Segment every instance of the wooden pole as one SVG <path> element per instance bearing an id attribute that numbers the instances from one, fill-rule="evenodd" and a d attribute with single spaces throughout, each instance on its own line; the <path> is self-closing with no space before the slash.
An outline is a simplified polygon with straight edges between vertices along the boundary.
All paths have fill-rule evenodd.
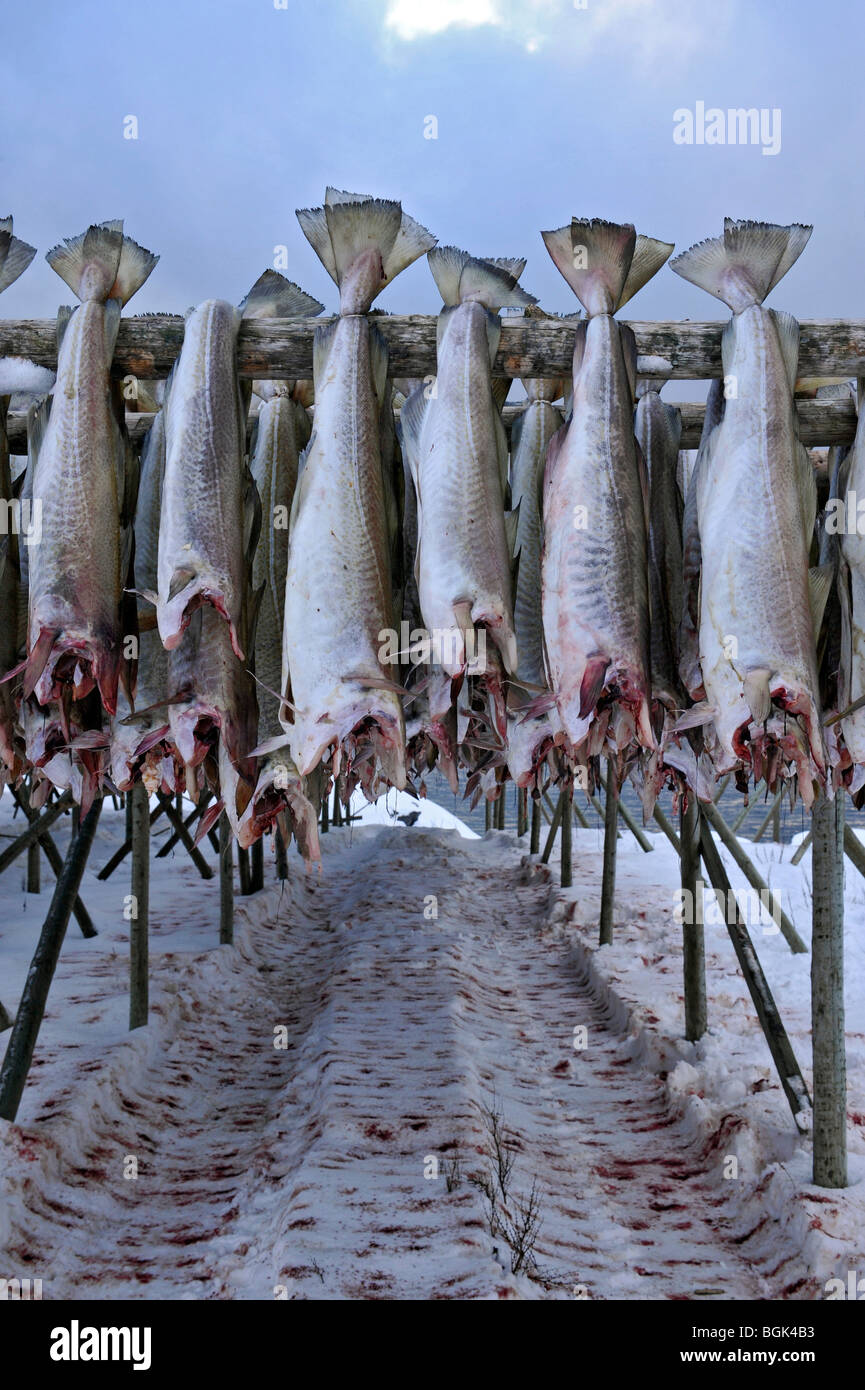
<path id="1" fill-rule="evenodd" d="M 798 865 L 798 864 L 812 844 L 813 831 L 809 830 L 792 856 L 790 861 L 791 865 Z"/>
<path id="2" fill-rule="evenodd" d="M 96 875 L 98 881 L 106 881 L 132 849 L 132 841 L 130 832 L 128 828 L 124 843 Z M 164 803 L 158 802 L 156 806 L 150 811 L 149 820 L 151 827 L 164 812 Z M 131 803 L 130 795 L 127 791 L 126 797 L 127 819 L 127 827 L 130 823 L 129 820 Z"/>
<path id="3" fill-rule="evenodd" d="M 220 865 L 220 944 L 233 944 L 234 932 L 234 884 L 231 828 L 226 814 L 223 810 L 219 820 Z"/>
<path id="4" fill-rule="evenodd" d="M 101 798 L 97 797 L 68 848 L 62 871 L 55 887 L 51 902 L 30 967 L 0 1073 L 0 1119 L 15 1120 L 32 1059 L 48 996 L 71 913 L 72 904 L 80 886 L 101 809 Z"/>
<path id="5" fill-rule="evenodd" d="M 684 907 L 683 924 L 683 953 L 685 1036 L 688 1041 L 697 1041 L 705 1034 L 707 1026 L 707 1008 L 704 930 L 702 920 L 703 881 L 700 871 L 700 838 L 699 815 L 693 796 L 689 796 L 687 809 L 680 811 L 681 883 Z"/>
<path id="6" fill-rule="evenodd" d="M 805 1083 L 743 918 L 740 912 L 705 814 L 706 806 L 699 807 L 701 853 L 712 886 L 716 893 L 735 952 L 789 1105 L 800 1130 L 808 1129 L 810 1121 L 811 1102 Z"/>
<path id="7" fill-rule="evenodd" d="M 845 823 L 843 837 L 844 851 L 860 874 L 865 878 L 865 851 L 853 827 Z"/>
<path id="8" fill-rule="evenodd" d="M 668 818 L 657 803 L 653 808 L 653 817 L 678 854 L 681 853 L 680 839 Z"/>
<path id="9" fill-rule="evenodd" d="M 753 838 L 754 843 L 758 843 L 770 823 L 780 809 L 780 801 L 786 790 L 783 785 L 776 794 L 757 832 Z"/>
<path id="10" fill-rule="evenodd" d="M 281 881 L 288 878 L 288 868 L 286 847 L 280 830 L 277 824 L 274 828 L 274 844 L 276 867 L 276 878 Z"/>
<path id="11" fill-rule="evenodd" d="M 237 851 L 238 871 L 240 894 L 247 897 L 251 892 L 251 882 L 249 858 L 249 851 L 238 846 Z"/>
<path id="12" fill-rule="evenodd" d="M 530 850 L 530 855 L 538 855 L 540 847 L 541 817 L 541 804 L 540 797 L 533 797 L 531 807 Z"/>
<path id="13" fill-rule="evenodd" d="M 256 892 L 262 890 L 264 886 L 263 840 L 260 838 L 253 843 L 251 850 L 250 876 L 251 882 L 251 891 Z"/>
<path id="14" fill-rule="evenodd" d="M 202 877 L 207 880 L 213 878 L 213 869 L 207 862 L 193 840 L 170 797 L 162 793 L 157 793 L 157 798 L 162 807 L 164 814 L 174 828 L 174 838 L 180 840 Z"/>
<path id="15" fill-rule="evenodd" d="M 492 802 L 487 798 L 485 798 L 485 831 L 489 831 L 492 827 L 493 823 L 492 808 Z"/>
<path id="16" fill-rule="evenodd" d="M 843 946 L 844 922 L 844 796 L 839 790 L 831 802 L 821 795 L 812 809 L 812 859 L 813 919 L 811 974 L 814 1113 L 813 1136 L 813 1182 L 821 1187 L 840 1188 L 847 1186 L 846 1089 Z"/>
<path id="17" fill-rule="evenodd" d="M 133 784 L 126 801 L 131 810 L 130 830 L 132 839 L 131 866 L 130 971 L 129 1026 L 130 1030 L 147 1025 L 149 1010 L 149 910 L 150 836 L 149 795 L 143 783 Z"/>
<path id="18" fill-rule="evenodd" d="M 328 833 L 329 829 L 329 805 L 326 793 L 321 800 L 320 823 L 321 834 Z"/>
<path id="19" fill-rule="evenodd" d="M 63 859 L 50 833 L 43 828 L 39 837 L 39 844 L 53 872 L 56 879 L 62 871 Z M 84 938 L 91 939 L 98 934 L 90 916 L 79 895 L 76 895 L 73 905 L 72 912 Z M 22 782 L 20 788 L 10 787 L 13 796 L 21 807 L 30 822 L 38 821 L 38 813 L 32 810 L 27 789 Z"/>
<path id="20" fill-rule="evenodd" d="M 58 800 L 44 809 L 35 817 L 24 831 L 0 855 L 0 874 L 33 843 L 40 839 L 44 832 L 73 804 L 71 792 L 65 792 Z"/>
<path id="21" fill-rule="evenodd" d="M 333 826 L 336 828 L 342 826 L 342 809 L 339 797 L 339 793 L 337 785 L 335 783 L 333 795 L 332 820 Z"/>
<path id="22" fill-rule="evenodd" d="M 772 902 L 771 914 L 793 953 L 807 953 L 807 946 L 765 882 L 741 847 L 738 841 L 718 811 L 713 805 L 708 804 L 701 807 L 704 817 L 717 833 L 750 884 L 762 895 L 767 895 L 767 900 Z"/>
<path id="23" fill-rule="evenodd" d="M 505 801 L 506 789 L 506 784 L 502 783 L 500 788 L 499 795 L 495 803 L 495 827 L 500 830 L 505 830 L 505 817 L 506 805 Z"/>
<path id="24" fill-rule="evenodd" d="M 573 791 L 571 784 L 566 784 L 562 789 L 560 801 L 562 806 L 561 819 L 561 842 L 560 883 L 562 887 L 572 887 L 572 817 L 571 812 Z"/>
<path id="25" fill-rule="evenodd" d="M 517 836 L 521 837 L 526 834 L 528 827 L 527 802 L 527 790 L 524 788 L 517 788 Z"/>
<path id="26" fill-rule="evenodd" d="M 557 832 L 562 819 L 563 805 L 563 795 L 561 790 L 559 796 L 551 823 L 543 852 L 541 858 L 541 862 L 545 864 L 549 862 Z"/>
<path id="27" fill-rule="evenodd" d="M 616 869 L 618 807 L 619 799 L 615 773 L 611 765 L 608 765 L 608 773 L 605 786 L 606 793 L 605 804 L 603 863 L 599 945 L 613 944 L 613 927 Z"/>
<path id="28" fill-rule="evenodd" d="M 41 890 L 40 879 L 40 841 L 30 843 L 27 852 L 27 886 L 26 890 L 28 894 L 39 894 Z"/>
<path id="29" fill-rule="evenodd" d="M 212 793 L 203 790 L 197 803 L 186 817 L 182 821 L 184 828 L 188 830 L 191 825 L 202 817 L 208 805 L 212 799 Z M 175 829 L 169 838 L 158 850 L 155 857 L 160 858 L 165 857 L 169 854 L 180 839 L 180 834 Z M 214 847 L 218 853 L 219 842 L 216 834 Z M 212 842 L 214 837 L 212 830 L 209 834 Z"/>

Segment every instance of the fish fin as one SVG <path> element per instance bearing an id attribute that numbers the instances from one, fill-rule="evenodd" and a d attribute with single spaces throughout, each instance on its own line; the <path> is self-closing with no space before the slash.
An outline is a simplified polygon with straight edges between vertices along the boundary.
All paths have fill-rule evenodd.
<path id="1" fill-rule="evenodd" d="M 46 260 L 80 300 L 106 300 L 110 297 L 118 272 L 123 244 L 122 223 L 110 222 L 91 226 L 85 232 L 66 240 L 46 253 Z"/>
<path id="2" fill-rule="evenodd" d="M 239 306 L 243 318 L 265 318 L 303 316 L 314 316 L 323 312 L 324 305 L 274 269 L 267 268 L 247 293 Z"/>
<path id="3" fill-rule="evenodd" d="M 369 349 L 370 367 L 376 399 L 380 404 L 384 403 L 386 390 L 389 359 L 389 355 L 387 343 L 372 321 L 369 327 Z"/>
<path id="4" fill-rule="evenodd" d="M 336 267 L 337 283 L 342 291 L 360 257 L 371 251 L 378 252 L 381 264 L 381 275 L 372 295 L 363 294 L 366 309 L 384 286 L 384 263 L 393 249 L 401 222 L 401 208 L 398 202 L 381 199 L 359 199 L 355 200 L 325 204 L 325 215 Z"/>
<path id="5" fill-rule="evenodd" d="M 819 637 L 826 605 L 833 583 L 835 566 L 831 561 L 822 565 L 814 567 L 809 570 L 808 580 L 809 600 L 812 615 L 815 638 Z"/>
<path id="6" fill-rule="evenodd" d="M 37 404 L 31 405 L 27 412 L 26 430 L 27 436 L 28 469 L 31 474 L 31 484 L 34 477 L 40 451 L 43 443 L 51 408 L 51 396 L 46 396 Z"/>
<path id="7" fill-rule="evenodd" d="M 519 520 L 520 506 L 520 503 L 513 509 L 504 513 L 505 529 L 509 554 L 514 556 L 516 552 L 516 545 Z"/>
<path id="8" fill-rule="evenodd" d="M 817 490 L 815 472 L 808 451 L 803 445 L 799 444 L 796 452 L 797 480 L 799 485 L 804 534 L 806 547 L 810 547 L 817 512 Z"/>
<path id="9" fill-rule="evenodd" d="M 471 300 L 483 303 L 488 310 L 495 311 L 504 307 L 526 307 L 537 303 L 537 299 L 516 283 L 526 264 L 524 259 L 509 259 L 485 260 L 468 256 L 463 266 L 459 281 L 459 303 Z M 436 253 L 430 252 L 430 260 Z"/>
<path id="10" fill-rule="evenodd" d="M 58 353 L 70 321 L 75 311 L 75 306 L 63 305 L 58 308 L 55 334 Z"/>
<path id="11" fill-rule="evenodd" d="M 626 324 L 621 324 L 620 329 L 620 337 L 625 368 L 629 383 L 632 401 L 636 399 L 637 379 L 637 352 L 636 339 L 632 329 Z"/>
<path id="12" fill-rule="evenodd" d="M 108 296 L 119 301 L 124 306 L 145 282 L 159 260 L 158 256 L 143 247 L 130 237 L 123 236 L 119 264 L 114 283 Z"/>
<path id="13" fill-rule="evenodd" d="M 398 273 L 434 247 L 436 238 L 425 228 L 402 210 L 400 224 L 396 238 L 389 254 L 383 258 L 383 267 L 385 284 L 389 284 Z"/>
<path id="14" fill-rule="evenodd" d="M 169 588 L 168 596 L 168 600 L 171 601 L 186 587 L 196 578 L 196 571 L 187 568 L 177 567 L 173 572 Z"/>
<path id="15" fill-rule="evenodd" d="M 4 291 L 26 270 L 36 253 L 36 248 L 30 246 L 25 242 L 12 235 L 12 217 L 5 219 L 0 227 L 0 292 Z"/>
<path id="16" fill-rule="evenodd" d="M 673 731 L 677 733 L 711 723 L 718 713 L 717 708 L 706 701 L 701 701 L 680 713 L 673 726 Z"/>
<path id="17" fill-rule="evenodd" d="M 323 323 L 316 326 L 314 335 L 313 358 L 313 364 L 314 378 L 316 382 L 320 381 L 324 374 L 332 342 L 338 327 L 338 318 L 328 323 Z"/>
<path id="18" fill-rule="evenodd" d="M 113 358 L 121 317 L 121 302 L 116 298 L 111 298 L 105 303 L 104 326 L 104 338 L 106 354 L 109 361 Z"/>
<path id="19" fill-rule="evenodd" d="M 459 289 L 462 270 L 469 258 L 469 254 L 453 246 L 437 246 L 427 254 L 428 264 L 445 306 L 451 307 L 459 304 Z"/>
<path id="20" fill-rule="evenodd" d="M 696 244 L 669 263 L 673 271 L 720 299 L 735 313 L 753 304 L 761 304 L 771 290 L 796 260 L 810 237 L 812 227 L 801 224 L 787 226 L 744 220 L 725 219 L 723 236 L 708 239 Z"/>
<path id="21" fill-rule="evenodd" d="M 669 258 L 674 248 L 674 243 L 666 243 L 637 233 L 634 251 L 627 277 L 616 307 L 620 309 L 656 274 Z"/>
<path id="22" fill-rule="evenodd" d="M 421 436 L 426 412 L 427 402 L 425 394 L 426 388 L 421 386 L 415 389 L 405 401 L 399 416 L 398 431 L 400 442 L 416 486 L 417 486 L 418 464 Z"/>
<path id="23" fill-rule="evenodd" d="M 798 320 L 792 315 L 784 311 L 776 310 L 769 310 L 771 316 L 775 323 L 790 387 L 792 392 L 794 387 L 798 370 L 800 327 Z"/>
<path id="24" fill-rule="evenodd" d="M 543 239 L 556 266 L 574 291 L 589 316 L 612 313 L 620 302 L 633 258 L 636 242 L 636 233 L 632 224 L 616 224 L 600 219 L 574 219 L 569 227 L 553 232 L 542 232 Z"/>
<path id="25" fill-rule="evenodd" d="M 437 353 L 440 354 L 443 340 L 451 317 L 456 311 L 459 306 L 455 305 L 453 306 L 445 306 L 438 315 L 436 328 L 437 346 Z"/>
<path id="26" fill-rule="evenodd" d="M 580 705 L 579 718 L 583 719 L 592 713 L 604 687 L 606 673 L 610 664 L 608 656 L 598 653 L 594 653 L 588 657 L 580 688 Z"/>
<path id="27" fill-rule="evenodd" d="M 509 466 L 509 451 L 506 431 L 500 410 L 495 410 L 493 417 L 494 432 L 499 468 L 499 474 L 503 498 L 507 498 L 509 494 L 508 472 Z"/>
<path id="28" fill-rule="evenodd" d="M 769 716 L 771 708 L 771 698 L 769 686 L 771 671 L 766 668 L 754 668 L 746 673 L 743 680 L 743 692 L 754 722 L 760 724 L 765 723 Z"/>
<path id="29" fill-rule="evenodd" d="M 324 207 L 312 209 L 297 209 L 296 214 L 302 230 L 330 276 L 338 284 L 338 276 L 334 251 L 332 246 Z"/>

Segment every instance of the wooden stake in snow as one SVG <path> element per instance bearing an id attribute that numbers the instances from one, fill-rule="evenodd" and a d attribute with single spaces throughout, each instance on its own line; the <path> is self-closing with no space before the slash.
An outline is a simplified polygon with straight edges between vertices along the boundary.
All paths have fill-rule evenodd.
<path id="1" fill-rule="evenodd" d="M 101 809 L 101 798 L 96 798 L 81 825 L 78 833 L 70 843 L 30 967 L 0 1073 L 0 1117 L 14 1122 L 29 1071 L 51 984 L 68 924 L 73 902 L 79 888 L 93 840 Z"/>
<path id="2" fill-rule="evenodd" d="M 234 926 L 234 884 L 231 828 L 224 810 L 219 820 L 220 874 L 220 944 L 233 944 Z"/>
<path id="3" fill-rule="evenodd" d="M 599 945 L 612 944 L 613 938 L 613 920 L 615 892 L 618 808 L 619 798 L 615 770 L 609 762 L 606 783 L 606 790 L 604 824 L 604 842 Z"/>
<path id="4" fill-rule="evenodd" d="M 148 793 L 143 783 L 135 783 L 127 795 L 127 804 L 130 808 L 129 830 L 132 843 L 131 862 L 130 973 L 129 1030 L 146 1025 L 149 1012 L 149 941 L 150 814 Z"/>
<path id="5" fill-rule="evenodd" d="M 528 827 L 527 806 L 527 792 L 525 788 L 518 788 L 517 797 L 517 834 L 519 838 L 526 833 Z"/>
<path id="6" fill-rule="evenodd" d="M 562 818 L 563 804 L 563 796 L 561 792 L 560 793 L 550 826 L 547 838 L 541 858 L 541 862 L 545 864 L 549 862 L 557 832 Z"/>
<path id="7" fill-rule="evenodd" d="M 816 1185 L 836 1189 L 847 1186 L 846 1111 L 846 1070 L 844 1020 L 843 937 L 844 923 L 844 795 L 839 790 L 831 802 L 821 795 L 812 809 L 812 866 L 813 916 L 811 981 L 814 1112 L 813 1141 L 813 1180 Z"/>
<path id="8" fill-rule="evenodd" d="M 287 854 L 286 847 L 280 829 L 277 825 L 274 830 L 276 869 L 276 875 L 278 880 L 286 880 L 288 876 Z"/>
<path id="9" fill-rule="evenodd" d="M 699 811 L 701 852 L 709 879 L 716 893 L 734 949 L 786 1096 L 798 1128 L 803 1132 L 809 1128 L 811 1120 L 811 1103 L 805 1082 L 761 966 L 710 830 L 705 807 L 701 805 Z"/>
<path id="10" fill-rule="evenodd" d="M 561 844 L 560 883 L 562 887 L 572 887 L 572 786 L 568 784 L 562 788 L 561 797 Z"/>
<path id="11" fill-rule="evenodd" d="M 770 909 L 773 918 L 791 949 L 795 953 L 807 953 L 807 947 L 792 922 L 783 910 L 744 851 L 735 835 L 714 805 L 708 804 L 700 808 L 712 829 L 716 831 L 732 857 L 752 887 L 756 889 L 767 904 L 771 903 Z"/>
<path id="12" fill-rule="evenodd" d="M 264 883 L 263 852 L 263 842 L 261 837 L 253 843 L 251 849 L 250 872 L 250 882 L 251 892 L 256 892 L 263 889 Z"/>
<path id="13" fill-rule="evenodd" d="M 61 874 L 63 866 L 63 859 L 49 831 L 40 825 L 39 844 L 56 878 Z M 76 896 L 73 905 L 72 912 L 85 938 L 93 938 L 98 934 L 90 916 L 80 897 Z M 11 794 L 21 807 L 31 824 L 39 821 L 39 813 L 33 810 L 30 803 L 27 789 L 23 783 L 18 789 L 10 785 Z"/>
<path id="14" fill-rule="evenodd" d="M 704 930 L 697 904 L 702 904 L 703 883 L 700 871 L 700 835 L 698 811 L 693 796 L 689 796 L 688 806 L 680 813 L 680 862 L 684 909 L 683 925 L 684 991 L 685 1037 L 690 1041 L 698 1041 L 707 1029 L 707 1013 Z"/>
<path id="15" fill-rule="evenodd" d="M 540 797 L 532 797 L 530 840 L 530 855 L 537 855 L 540 848 L 541 814 L 541 804 Z"/>

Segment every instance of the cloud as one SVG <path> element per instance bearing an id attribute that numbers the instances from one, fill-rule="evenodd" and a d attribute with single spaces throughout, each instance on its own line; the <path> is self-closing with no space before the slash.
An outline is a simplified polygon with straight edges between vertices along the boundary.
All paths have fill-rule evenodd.
<path id="1" fill-rule="evenodd" d="M 713 31 L 705 22 L 705 13 L 693 5 L 693 0 L 386 0 L 385 29 L 388 38 L 408 44 L 434 37 L 450 29 L 493 28 L 532 55 L 554 43 L 556 50 L 584 60 L 598 47 L 614 47 L 621 56 L 626 50 L 645 60 L 674 53 L 680 57 L 700 46 Z M 713 23 L 715 39 L 738 0 L 716 0 Z"/>

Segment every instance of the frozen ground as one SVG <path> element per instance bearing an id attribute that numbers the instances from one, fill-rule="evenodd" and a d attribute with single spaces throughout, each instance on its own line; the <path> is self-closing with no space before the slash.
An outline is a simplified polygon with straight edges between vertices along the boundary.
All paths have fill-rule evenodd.
<path id="1" fill-rule="evenodd" d="M 595 830 L 574 832 L 575 888 L 562 893 L 509 834 L 470 838 L 448 829 L 454 818 L 427 803 L 417 824 L 370 824 L 326 835 L 322 876 L 307 874 L 292 852 L 290 881 L 238 902 L 235 947 L 218 947 L 218 881 L 203 882 L 184 853 L 155 863 L 151 909 L 151 1024 L 131 1036 L 126 1030 L 128 860 L 105 885 L 94 874 L 123 836 L 123 816 L 106 810 L 82 893 L 101 934 L 88 943 L 71 923 L 18 1122 L 0 1129 L 0 1275 L 41 1277 L 44 1297 L 141 1298 L 820 1298 L 827 1278 L 865 1269 L 865 1007 L 864 884 L 848 866 L 848 1016 L 851 1174 L 855 1184 L 841 1194 L 810 1188 L 808 1142 L 797 1136 L 723 926 L 706 925 L 711 1033 L 697 1048 L 681 1040 L 681 929 L 672 918 L 678 863 L 664 838 L 646 856 L 627 835 L 620 840 L 616 944 L 596 950 L 602 837 Z M 26 898 L 21 859 L 0 880 L 0 999 L 13 1013 L 50 892 Z M 803 1071 L 809 1079 L 808 959 L 756 925 L 751 929 Z M 512 1163 L 502 1222 L 518 1223 L 534 1182 L 540 1231 L 521 1269 L 504 1233 L 490 1234 L 489 1203 L 478 1185 L 493 1169 L 490 1111 L 499 1113 Z M 809 858 L 791 869 L 789 845 L 753 849 L 805 939 L 809 936 Z M 0 830 L 10 833 L 10 799 L 0 800 Z"/>

